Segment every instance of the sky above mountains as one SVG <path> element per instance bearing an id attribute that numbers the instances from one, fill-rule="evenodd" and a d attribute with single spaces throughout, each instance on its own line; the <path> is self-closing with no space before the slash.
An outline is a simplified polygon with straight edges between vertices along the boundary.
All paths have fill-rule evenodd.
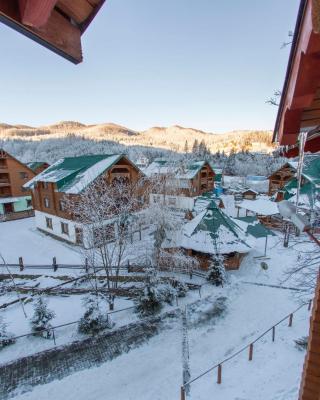
<path id="1" fill-rule="evenodd" d="M 289 51 L 289 46 L 281 50 L 281 44 L 288 39 L 288 31 L 293 30 L 299 4 L 298 0 L 269 0 L 265 2 L 253 0 L 227 0 L 223 2 L 208 0 L 163 0 L 159 2 L 147 0 L 108 0 L 83 37 L 84 62 L 76 66 L 59 57 L 5 26 L 0 24 L 1 77 L 0 82 L 0 121 L 13 124 L 22 123 L 38 126 L 60 120 L 76 120 L 86 123 L 97 123 L 110 121 L 141 130 L 154 126 L 165 126 L 177 124 L 215 132 L 223 132 L 238 129 L 273 129 L 277 109 L 265 102 L 278 89 L 282 88 Z"/>

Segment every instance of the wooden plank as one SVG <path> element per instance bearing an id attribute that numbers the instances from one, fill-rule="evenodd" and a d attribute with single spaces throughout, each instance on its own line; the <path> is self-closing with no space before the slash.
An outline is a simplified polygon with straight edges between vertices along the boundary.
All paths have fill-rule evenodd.
<path id="1" fill-rule="evenodd" d="M 47 23 L 50 16 L 57 1 L 58 0 L 19 0 L 20 17 L 23 24 L 37 28 L 44 26 Z"/>
<path id="2" fill-rule="evenodd" d="M 19 22 L 19 14 L 18 3 L 13 3 L 10 5 L 10 1 L 0 0 L 0 21 L 56 53 L 76 64 L 82 61 L 81 38 L 81 32 L 77 27 L 73 25 L 64 17 L 55 10 L 52 13 L 47 24 L 43 27 L 38 29 L 26 26 Z"/>
<path id="3" fill-rule="evenodd" d="M 72 18 L 76 23 L 81 24 L 90 16 L 94 9 L 92 5 L 86 0 L 79 0 L 75 1 L 65 0 L 59 0 L 56 6 L 66 14 Z"/>

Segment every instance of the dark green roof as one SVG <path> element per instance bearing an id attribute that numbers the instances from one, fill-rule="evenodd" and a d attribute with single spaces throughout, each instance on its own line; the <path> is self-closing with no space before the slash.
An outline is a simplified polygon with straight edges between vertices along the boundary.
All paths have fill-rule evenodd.
<path id="1" fill-rule="evenodd" d="M 95 179 L 111 167 L 123 157 L 126 157 L 121 154 L 110 154 L 106 155 L 90 155 L 75 157 L 69 157 L 61 159 L 49 167 L 26 184 L 25 187 L 33 188 L 36 181 L 37 182 L 52 182 L 56 183 L 59 192 L 65 192 L 73 194 L 79 193 Z"/>
<path id="2" fill-rule="evenodd" d="M 249 216 L 245 217 L 240 217 L 236 218 L 237 220 L 242 221 L 248 224 L 246 232 L 247 233 L 256 238 L 260 238 L 265 237 L 269 235 L 271 236 L 275 236 L 275 234 L 269 229 L 259 222 L 259 220 L 255 217 L 257 216 Z"/>

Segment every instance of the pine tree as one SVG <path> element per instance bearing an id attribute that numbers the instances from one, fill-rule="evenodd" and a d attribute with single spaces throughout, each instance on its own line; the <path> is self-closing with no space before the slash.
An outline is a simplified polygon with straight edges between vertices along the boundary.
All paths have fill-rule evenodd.
<path id="1" fill-rule="evenodd" d="M 152 284 L 147 284 L 142 294 L 136 302 L 136 311 L 142 316 L 148 316 L 153 315 L 161 311 L 163 298 L 162 293 L 158 290 L 157 286 Z"/>
<path id="2" fill-rule="evenodd" d="M 224 266 L 223 261 L 223 256 L 219 255 L 215 255 L 208 269 L 208 271 L 207 280 L 211 283 L 216 286 L 223 286 L 223 284 L 226 280 L 226 275 Z"/>
<path id="3" fill-rule="evenodd" d="M 192 153 L 195 155 L 197 155 L 199 151 L 199 144 L 197 139 L 195 139 L 192 147 Z"/>
<path id="4" fill-rule="evenodd" d="M 15 339 L 13 339 L 13 335 L 7 331 L 7 325 L 4 320 L 2 316 L 0 316 L 0 349 L 10 345 L 11 344 L 15 343 Z"/>
<path id="5" fill-rule="evenodd" d="M 186 153 L 186 155 L 189 151 L 188 141 L 186 139 L 184 147 L 184 153 Z"/>
<path id="6" fill-rule="evenodd" d="M 32 330 L 34 336 L 39 336 L 45 338 L 51 338 L 52 334 L 50 321 L 55 317 L 55 312 L 47 308 L 47 302 L 40 295 L 36 301 L 34 307 L 34 313 L 32 318 L 30 322 Z"/>
<path id="7" fill-rule="evenodd" d="M 84 299 L 83 303 L 85 307 L 85 312 L 83 316 L 80 320 L 78 326 L 78 330 L 80 333 L 87 334 L 95 335 L 103 330 L 108 328 L 112 328 L 113 325 L 108 314 L 102 313 L 100 306 L 99 298 L 97 294 L 92 294 Z"/>

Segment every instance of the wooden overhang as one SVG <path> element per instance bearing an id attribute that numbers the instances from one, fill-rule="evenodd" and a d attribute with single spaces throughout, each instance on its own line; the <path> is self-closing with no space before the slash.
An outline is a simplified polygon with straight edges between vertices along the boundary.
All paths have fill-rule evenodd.
<path id="1" fill-rule="evenodd" d="M 89 25 L 105 1 L 106 0 L 0 0 L 0 21 L 70 61 L 76 64 L 80 63 L 82 59 L 81 36 Z"/>
<path id="2" fill-rule="evenodd" d="M 298 137 L 300 132 L 305 131 L 309 132 L 308 137 L 308 141 L 305 150 L 314 152 L 320 150 L 320 41 L 320 0 L 301 0 L 287 70 L 275 126 L 273 140 L 284 146 L 289 146 L 289 153 L 285 155 L 296 156 L 298 151 L 297 144 Z"/>

